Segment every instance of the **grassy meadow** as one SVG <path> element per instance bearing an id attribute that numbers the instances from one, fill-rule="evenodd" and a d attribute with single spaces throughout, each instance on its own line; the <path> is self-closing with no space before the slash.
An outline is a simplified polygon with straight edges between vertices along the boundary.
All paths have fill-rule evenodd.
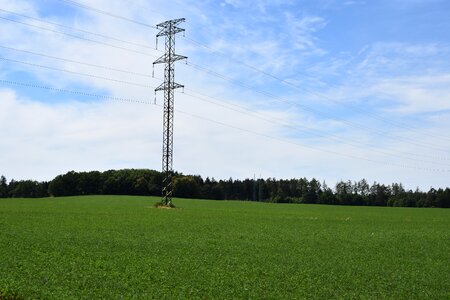
<path id="1" fill-rule="evenodd" d="M 0 299 L 16 296 L 20 299 L 163 299 L 181 298 L 224 299 L 240 298 L 263 299 L 327 299 L 332 298 L 355 299 L 450 299 L 450 209 L 430 209 L 273 204 L 230 201 L 211 201 L 174 199 L 179 209 L 157 209 L 152 206 L 160 198 L 121 196 L 87 196 L 79 197 L 32 199 L 0 199 Z"/>

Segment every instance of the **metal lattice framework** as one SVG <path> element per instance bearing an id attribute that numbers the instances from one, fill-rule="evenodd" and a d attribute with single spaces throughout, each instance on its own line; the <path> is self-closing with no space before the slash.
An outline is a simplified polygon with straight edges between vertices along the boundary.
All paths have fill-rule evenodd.
<path id="1" fill-rule="evenodd" d="M 173 189 L 172 180 L 173 168 L 173 133 L 174 111 L 174 90 L 178 88 L 183 88 L 184 86 L 174 82 L 174 63 L 179 60 L 187 59 L 187 57 L 175 54 L 175 34 L 182 32 L 186 30 L 176 26 L 186 20 L 182 17 L 181 19 L 177 19 L 166 21 L 157 25 L 157 27 L 160 31 L 156 36 L 157 39 L 163 36 L 165 37 L 165 54 L 155 61 L 152 65 L 164 63 L 165 64 L 164 81 L 160 86 L 155 89 L 155 92 L 160 91 L 164 91 L 164 104 L 163 127 L 163 143 L 162 166 L 163 177 L 162 192 L 162 203 L 165 205 L 172 205 Z"/>

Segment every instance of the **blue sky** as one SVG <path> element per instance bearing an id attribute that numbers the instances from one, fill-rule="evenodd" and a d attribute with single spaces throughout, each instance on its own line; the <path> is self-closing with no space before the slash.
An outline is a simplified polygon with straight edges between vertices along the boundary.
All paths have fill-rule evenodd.
<path id="1" fill-rule="evenodd" d="M 221 178 L 244 178 L 256 176 L 281 178 L 304 177 L 325 180 L 332 185 L 339 180 L 358 180 L 362 178 L 383 183 L 402 182 L 409 188 L 449 187 L 450 171 L 450 37 L 450 2 L 437 0 L 345 1 L 291 1 L 287 0 L 257 1 L 226 0 L 222 1 L 169 1 L 77 0 L 77 2 L 126 18 L 153 25 L 168 19 L 185 17 L 186 38 L 177 36 L 177 53 L 188 56 L 188 64 L 177 62 L 176 81 L 186 86 L 186 93 L 176 93 L 175 145 L 174 169 L 184 173 Z M 160 169 L 162 109 L 152 104 L 155 97 L 153 89 L 161 83 L 163 66 L 157 65 L 152 79 L 152 62 L 163 53 L 163 40 L 159 40 L 159 51 L 154 50 L 156 30 L 75 6 L 60 0 L 28 1 L 3 0 L 0 9 L 0 26 L 0 78 L 0 129 L 3 133 L 0 172 L 9 178 L 47 180 L 67 171 L 107 170 L 113 168 L 145 168 Z M 143 101 L 151 104 L 130 103 L 53 90 L 66 90 Z M 54 89 L 31 88 L 23 83 L 48 87 Z M 157 103 L 162 104 L 162 94 L 157 94 Z M 12 81 L 23 85 L 7 84 Z"/>

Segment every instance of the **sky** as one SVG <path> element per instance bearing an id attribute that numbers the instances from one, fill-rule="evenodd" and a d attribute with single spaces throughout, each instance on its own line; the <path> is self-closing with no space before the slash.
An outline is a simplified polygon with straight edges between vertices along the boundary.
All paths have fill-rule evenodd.
<path id="1" fill-rule="evenodd" d="M 339 180 L 365 180 L 387 184 L 401 181 L 408 190 L 450 187 L 450 44 L 450 2 L 446 0 L 382 0 L 378 1 L 340 0 L 276 0 L 248 1 L 238 0 L 194 1 L 143 0 L 137 1 L 111 0 L 2 0 L 0 6 L 0 173 L 10 179 L 49 180 L 70 170 L 83 171 L 131 168 L 161 169 L 163 94 L 154 90 L 163 80 L 163 65 L 152 65 L 164 52 L 164 39 L 160 38 L 156 50 L 156 25 L 170 19 L 185 18 L 186 22 L 179 25 L 187 31 L 176 36 L 176 52 L 189 58 L 176 63 L 175 81 L 186 87 L 175 92 L 174 169 L 185 174 L 195 174 L 216 179 L 275 178 L 315 178 L 332 186 Z"/>

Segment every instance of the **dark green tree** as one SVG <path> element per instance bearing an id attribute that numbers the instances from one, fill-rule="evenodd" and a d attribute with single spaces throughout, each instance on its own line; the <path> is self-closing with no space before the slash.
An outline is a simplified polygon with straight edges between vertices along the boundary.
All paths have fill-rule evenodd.
<path id="1" fill-rule="evenodd" d="M 0 178 L 0 198 L 4 198 L 8 197 L 8 186 L 6 178 L 2 175 Z"/>
<path id="2" fill-rule="evenodd" d="M 181 177 L 176 177 L 173 182 L 174 186 L 174 196 L 176 197 L 187 198 L 198 198 L 200 194 L 200 185 L 199 183 L 194 176 L 185 176 Z"/>
<path id="3" fill-rule="evenodd" d="M 46 182 L 40 182 L 29 180 L 24 180 L 22 181 L 15 181 L 9 192 L 11 197 L 16 198 L 39 198 L 48 196 L 47 191 L 47 186 L 48 186 Z"/>
<path id="4" fill-rule="evenodd" d="M 450 189 L 448 188 L 444 189 L 446 190 L 440 189 L 437 191 L 436 200 L 436 205 L 437 207 L 446 208 L 450 208 Z"/>

